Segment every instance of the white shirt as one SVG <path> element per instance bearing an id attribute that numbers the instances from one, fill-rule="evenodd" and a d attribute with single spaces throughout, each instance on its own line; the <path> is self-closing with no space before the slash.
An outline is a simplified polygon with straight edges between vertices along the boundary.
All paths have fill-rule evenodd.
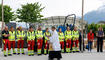
<path id="1" fill-rule="evenodd" d="M 61 50 L 60 45 L 59 37 L 57 31 L 55 30 L 56 31 L 51 31 L 51 35 L 52 34 L 50 38 L 49 37 L 50 40 L 51 45 L 52 43 L 52 47 L 54 51 L 60 51 Z"/>

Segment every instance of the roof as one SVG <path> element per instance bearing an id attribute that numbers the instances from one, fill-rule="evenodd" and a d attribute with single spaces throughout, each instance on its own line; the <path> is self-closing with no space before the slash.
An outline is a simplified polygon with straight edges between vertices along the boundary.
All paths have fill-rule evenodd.
<path id="1" fill-rule="evenodd" d="M 47 24 L 56 25 L 60 24 L 58 25 L 63 25 L 65 20 L 65 17 L 67 16 L 52 16 L 50 17 L 46 17 L 47 20 L 45 20 L 41 23 Z M 74 18 L 71 16 L 72 17 L 68 17 L 66 23 L 71 24 L 74 22 Z M 77 18 L 76 17 L 76 22 L 81 22 L 81 20 Z M 84 23 L 86 23 L 85 20 Z"/>

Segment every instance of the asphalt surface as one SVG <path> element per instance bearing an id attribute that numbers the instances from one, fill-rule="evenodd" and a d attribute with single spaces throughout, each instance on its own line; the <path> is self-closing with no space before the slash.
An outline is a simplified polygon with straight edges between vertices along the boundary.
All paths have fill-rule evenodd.
<path id="1" fill-rule="evenodd" d="M 83 53 L 62 53 L 62 57 L 64 57 L 60 60 L 105 60 L 105 52 L 101 53 L 97 53 L 96 50 L 93 50 L 91 53 L 87 51 L 86 51 Z M 27 54 L 27 50 L 25 50 L 26 55 L 16 55 L 5 57 L 3 56 L 3 52 L 0 51 L 0 60 L 48 60 L 48 55 L 37 56 L 35 53 L 35 56 L 28 56 Z M 56 60 L 56 59 L 55 58 L 55 60 Z"/>

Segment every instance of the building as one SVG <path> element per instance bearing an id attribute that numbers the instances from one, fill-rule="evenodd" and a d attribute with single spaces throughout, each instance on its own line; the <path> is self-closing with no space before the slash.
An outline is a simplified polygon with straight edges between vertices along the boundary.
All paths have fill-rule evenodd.
<path id="1" fill-rule="evenodd" d="M 41 24 L 42 24 L 43 27 L 47 27 L 56 26 L 64 25 L 65 17 L 66 16 L 53 16 L 45 18 L 48 20 L 43 20 Z M 80 29 L 82 29 L 82 24 L 83 26 L 84 30 L 87 23 L 86 21 L 83 21 L 83 24 L 82 21 L 83 20 L 81 20 L 77 18 L 75 22 L 75 26 L 76 26 Z M 66 20 L 66 24 L 70 24 L 73 25 L 74 20 L 73 22 L 74 18 L 72 17 L 68 17 L 67 22 Z M 38 25 L 38 24 L 37 23 L 37 25 Z"/>

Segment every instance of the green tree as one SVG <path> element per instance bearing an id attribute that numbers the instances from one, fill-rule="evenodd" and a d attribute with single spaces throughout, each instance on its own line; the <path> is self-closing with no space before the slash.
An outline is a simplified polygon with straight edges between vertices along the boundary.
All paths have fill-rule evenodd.
<path id="1" fill-rule="evenodd" d="M 42 19 L 43 15 L 41 13 L 44 8 L 44 6 L 43 8 L 41 4 L 38 3 L 40 2 L 36 2 L 36 3 L 31 4 L 33 3 L 29 4 L 28 2 L 26 5 L 22 5 L 22 8 L 17 10 L 17 16 L 20 20 L 17 22 L 22 22 L 31 23 L 40 22 L 44 19 Z"/>
<path id="2" fill-rule="evenodd" d="M 9 7 L 11 6 L 5 5 L 3 6 L 4 8 L 4 22 L 7 23 L 14 20 L 15 19 L 14 16 L 14 12 L 12 12 L 12 8 Z M 2 11 L 1 13 L 2 10 L 2 5 L 0 3 L 0 22 L 2 19 Z"/>
<path id="3" fill-rule="evenodd" d="M 101 24 L 97 24 L 93 23 L 92 24 L 88 24 L 88 33 L 90 29 L 92 29 L 94 34 L 96 35 L 96 31 L 97 32 L 99 27 L 101 26 L 103 28 L 104 34 L 105 32 L 105 24 L 99 25 Z"/>

